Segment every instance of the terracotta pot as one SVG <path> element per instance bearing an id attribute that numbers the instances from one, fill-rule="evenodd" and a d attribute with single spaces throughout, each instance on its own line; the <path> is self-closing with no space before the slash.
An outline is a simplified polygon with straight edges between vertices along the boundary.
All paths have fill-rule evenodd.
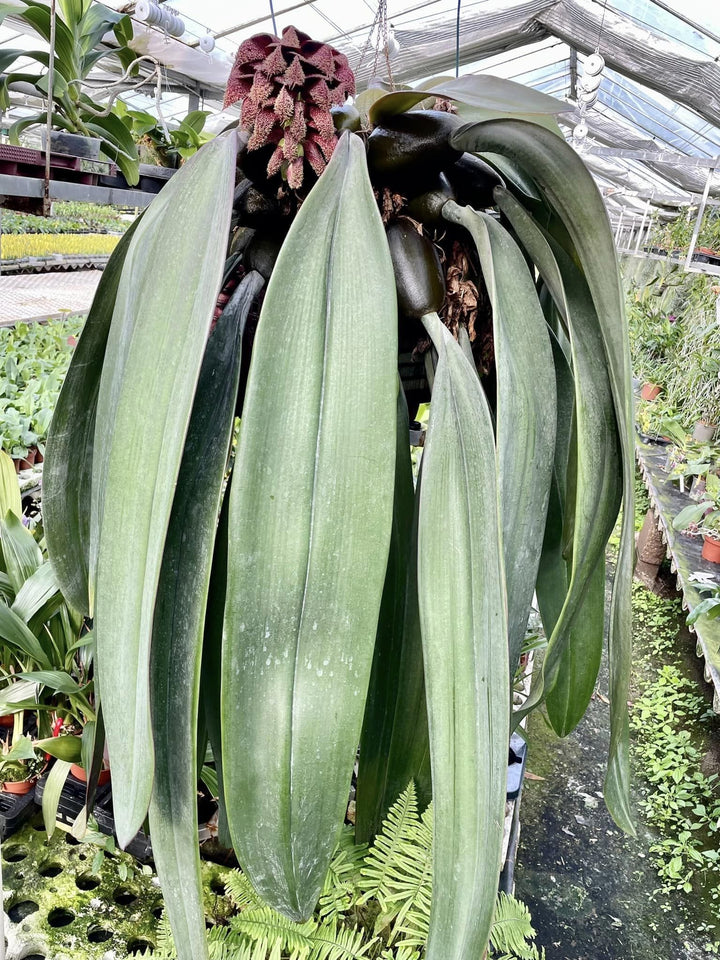
<path id="1" fill-rule="evenodd" d="M 0 728 L 12 728 L 14 725 L 14 715 L 10 714 L 0 717 Z"/>
<path id="2" fill-rule="evenodd" d="M 39 448 L 34 448 L 36 449 L 35 456 L 35 464 L 38 464 L 43 462 L 44 461 L 44 457 L 42 452 L 41 452 Z"/>
<path id="3" fill-rule="evenodd" d="M 34 778 L 19 782 L 14 782 L 10 781 L 2 783 L 2 792 L 18 795 L 24 795 L 30 792 L 34 788 L 37 778 L 33 777 Z"/>
<path id="4" fill-rule="evenodd" d="M 655 400 L 662 390 L 661 386 L 651 383 L 644 383 L 641 392 L 642 400 L 651 401 Z"/>
<path id="5" fill-rule="evenodd" d="M 72 764 L 70 770 L 71 775 L 81 782 L 87 783 L 87 775 L 85 769 L 76 764 Z M 103 786 L 109 782 L 111 778 L 111 771 L 108 769 L 101 769 L 98 781 L 98 786 Z"/>
<path id="6" fill-rule="evenodd" d="M 711 562 L 720 564 L 720 540 L 704 534 L 704 543 L 702 551 L 702 558 Z"/>

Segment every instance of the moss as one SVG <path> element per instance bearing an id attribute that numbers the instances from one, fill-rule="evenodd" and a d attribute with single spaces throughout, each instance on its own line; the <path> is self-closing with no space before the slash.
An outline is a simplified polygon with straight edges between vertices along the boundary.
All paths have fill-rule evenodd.
<path id="1" fill-rule="evenodd" d="M 120 852 L 98 854 L 101 848 L 91 843 L 76 843 L 59 829 L 48 841 L 39 816 L 2 845 L 5 913 L 11 918 L 7 931 L 9 960 L 36 954 L 50 960 L 104 960 L 126 957 L 131 949 L 155 945 L 155 934 L 163 903 L 158 881 L 150 867 L 141 865 L 130 855 Z M 230 871 L 216 864 L 203 864 L 206 909 L 209 917 L 216 920 L 228 914 L 229 904 L 222 894 L 224 876 Z"/>

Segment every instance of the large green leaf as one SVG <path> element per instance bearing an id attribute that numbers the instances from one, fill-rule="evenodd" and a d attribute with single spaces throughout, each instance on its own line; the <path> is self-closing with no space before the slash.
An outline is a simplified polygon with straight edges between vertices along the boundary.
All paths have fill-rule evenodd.
<path id="1" fill-rule="evenodd" d="M 0 602 L 0 637 L 13 648 L 13 652 L 21 662 L 25 662 L 23 657 L 30 657 L 34 665 L 49 669 L 52 665 L 43 647 L 21 618 L 10 608 Z"/>
<path id="2" fill-rule="evenodd" d="M 81 613 L 90 614 L 88 590 L 91 482 L 94 434 L 98 390 L 109 330 L 119 282 L 128 248 L 137 225 L 137 220 L 123 236 L 105 268 L 63 384 L 48 434 L 43 471 L 43 520 L 48 552 L 62 592 L 70 604 Z"/>
<path id="3" fill-rule="evenodd" d="M 27 579 L 29 579 L 42 564 L 42 554 L 33 536 L 14 512 L 9 511 L 0 523 L 0 541 L 6 572 L 16 593 L 21 589 Z"/>
<path id="4" fill-rule="evenodd" d="M 346 133 L 290 228 L 269 283 L 254 344 L 230 503 L 227 604 L 223 658 L 223 751 L 225 790 L 230 829 L 240 862 L 263 899 L 292 918 L 308 918 L 318 899 L 344 815 L 352 769 L 360 735 L 391 531 L 395 455 L 397 319 L 394 277 L 385 234 L 368 178 L 363 141 Z"/>
<path id="5" fill-rule="evenodd" d="M 99 390 L 93 453 L 90 570 L 92 584 L 94 556 L 97 560 L 95 611 L 98 680 L 104 708 L 108 748 L 115 775 L 114 812 L 118 841 L 125 847 L 141 826 L 150 800 L 154 767 L 148 688 L 149 659 L 155 597 L 174 492 L 204 348 L 222 276 L 232 201 L 237 140 L 234 131 L 210 142 L 176 174 L 146 212 L 129 245 L 118 288 Z"/>
<path id="6" fill-rule="evenodd" d="M 180 960 L 196 960 L 207 955 L 206 937 L 196 819 L 197 781 L 196 736 L 203 628 L 217 521 L 233 423 L 239 381 L 242 337 L 247 314 L 265 282 L 259 274 L 251 271 L 237 289 L 211 335 L 205 353 L 183 455 L 166 540 L 155 611 L 152 645 L 151 698 L 156 766 L 154 788 L 149 812 L 154 859 Z"/>
<path id="7" fill-rule="evenodd" d="M 57 812 L 61 794 L 70 771 L 72 761 L 57 759 L 53 765 L 45 782 L 42 800 L 42 812 L 46 831 L 49 838 L 53 835 L 56 825 Z M 78 740 L 78 748 L 80 743 L 80 738 L 72 738 Z"/>
<path id="8" fill-rule="evenodd" d="M 22 507 L 20 489 L 17 473 L 11 457 L 4 451 L 0 449 L 0 517 L 5 517 L 9 510 L 18 518 L 22 518 Z"/>
<path id="9" fill-rule="evenodd" d="M 12 680 L 0 689 L 0 715 L 5 715 L 23 709 L 34 709 L 36 705 L 36 697 L 38 689 L 38 684 L 32 682 Z"/>
<path id="10" fill-rule="evenodd" d="M 493 332 L 497 382 L 497 403 L 496 420 L 498 472 L 508 604 L 508 646 L 511 678 L 516 670 L 531 608 L 542 547 L 553 467 L 556 423 L 556 392 L 552 350 L 545 321 L 532 278 L 520 250 L 509 234 L 491 217 L 450 201 L 443 208 L 444 218 L 467 227 L 475 242 L 493 310 Z"/>
<path id="11" fill-rule="evenodd" d="M 551 333 L 551 340 L 555 369 L 557 407 L 556 440 L 552 479 L 545 532 L 536 588 L 538 605 L 546 635 L 551 636 L 562 611 L 567 593 L 568 581 L 567 563 L 564 554 L 568 463 L 574 416 L 575 390 L 573 373 L 568 360 L 556 337 Z"/>
<path id="12" fill-rule="evenodd" d="M 12 604 L 13 611 L 35 632 L 39 631 L 42 627 L 59 608 L 64 599 L 60 593 L 52 565 L 46 562 L 41 565 L 25 582 L 16 595 Z"/>
<path id="13" fill-rule="evenodd" d="M 629 732 L 627 705 L 632 657 L 631 622 L 631 589 L 634 560 L 634 445 L 630 355 L 624 312 L 624 296 L 615 251 L 613 236 L 604 204 L 591 175 L 582 160 L 568 144 L 537 126 L 513 119 L 466 126 L 453 134 L 452 143 L 459 149 L 501 153 L 528 171 L 564 224 L 575 247 L 601 325 L 600 329 L 608 365 L 621 446 L 623 477 L 623 520 L 611 605 L 609 640 L 611 741 L 604 797 L 615 821 L 628 832 L 634 832 L 630 807 Z"/>
<path id="14" fill-rule="evenodd" d="M 117 163 L 130 186 L 136 185 L 139 180 L 139 160 L 136 146 L 131 134 L 120 118 L 112 114 L 100 117 L 94 116 L 85 120 L 85 125 L 91 134 L 102 139 L 102 150 L 104 154 Z"/>
<path id="15" fill-rule="evenodd" d="M 543 666 L 543 677 L 548 703 L 548 713 L 556 733 L 563 736 L 573 730 L 584 713 L 593 691 L 600 661 L 604 634 L 605 547 L 616 520 L 621 498 L 621 465 L 613 400 L 597 315 L 583 276 L 562 248 L 544 233 L 510 194 L 498 189 L 495 198 L 535 263 L 569 332 L 574 375 L 575 403 L 572 484 L 565 499 L 572 506 L 572 529 L 564 533 L 563 540 L 571 551 L 567 589 L 560 615 L 551 627 L 549 645 Z M 535 694 L 523 712 L 534 706 L 538 698 Z"/>
<path id="16" fill-rule="evenodd" d="M 389 809 L 412 779 L 418 782 L 422 804 L 431 800 L 427 719 L 417 592 L 417 534 L 414 486 L 410 454 L 408 412 L 402 387 L 398 393 L 398 415 L 394 511 L 388 563 L 378 625 L 374 656 L 360 746 L 356 802 L 356 842 L 367 842 L 379 832 Z"/>
<path id="17" fill-rule="evenodd" d="M 434 314 L 424 318 L 439 355 L 432 396 L 430 422 L 424 451 L 418 537 L 418 585 L 430 736 L 434 813 L 433 891 L 426 960 L 463 960 L 483 956 L 489 936 L 500 870 L 507 769 L 510 699 L 505 588 L 492 420 L 479 379 L 460 348 Z"/>
<path id="18" fill-rule="evenodd" d="M 428 98 L 442 97 L 458 101 L 458 114 L 469 119 L 484 120 L 507 115 L 522 116 L 531 122 L 546 125 L 560 136 L 555 116 L 566 109 L 566 104 L 541 92 L 507 79 L 483 74 L 478 76 L 470 75 L 460 77 L 440 76 L 423 83 L 422 89 L 410 90 L 390 93 L 376 100 L 369 109 L 370 120 L 375 125 L 381 124 L 384 118 L 409 110 Z"/>

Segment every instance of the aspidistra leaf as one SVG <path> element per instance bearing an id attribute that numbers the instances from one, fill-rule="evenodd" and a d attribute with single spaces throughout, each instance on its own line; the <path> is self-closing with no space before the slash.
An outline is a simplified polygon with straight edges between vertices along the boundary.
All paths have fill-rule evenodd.
<path id="1" fill-rule="evenodd" d="M 203 353 L 221 281 L 231 213 L 237 141 L 234 131 L 212 140 L 176 174 L 146 212 L 129 245 L 118 288 L 99 390 L 93 454 L 91 534 L 91 585 L 97 561 L 94 604 L 98 681 L 104 708 L 108 748 L 114 772 L 114 814 L 118 840 L 123 847 L 135 836 L 146 814 L 152 788 L 154 759 L 150 725 L 149 662 L 155 597 L 174 492 Z"/>
<path id="2" fill-rule="evenodd" d="M 180 960 L 196 960 L 208 956 L 196 822 L 197 770 L 196 735 L 203 630 L 214 543 L 224 475 L 232 431 L 240 371 L 242 333 L 248 313 L 264 282 L 260 275 L 251 271 L 238 287 L 212 332 L 206 349 L 182 459 L 165 546 L 156 605 L 152 645 L 151 698 L 156 765 L 154 788 L 150 808 L 150 826 L 155 861 Z"/>
<path id="3" fill-rule="evenodd" d="M 303 920 L 311 914 L 322 887 L 344 815 L 352 769 L 360 735 L 391 530 L 395 456 L 397 319 L 394 277 L 385 234 L 368 176 L 364 146 L 358 136 L 343 134 L 322 177 L 305 200 L 283 244 L 267 290 L 255 339 L 230 500 L 227 598 L 224 637 L 222 697 L 224 782 L 230 831 L 242 867 L 264 900 L 290 917 Z"/>
<path id="4" fill-rule="evenodd" d="M 624 314 L 624 295 L 608 215 L 594 180 L 578 154 L 563 140 L 536 125 L 514 120 L 499 120 L 480 124 L 470 124 L 453 133 L 450 141 L 457 149 L 501 153 L 527 170 L 563 223 L 574 245 L 598 316 L 602 321 L 600 329 L 607 359 L 621 446 L 623 478 L 623 520 L 611 604 L 609 639 L 611 741 L 605 787 L 605 799 L 613 818 L 627 832 L 634 833 L 630 803 L 629 728 L 627 705 L 632 657 L 631 620 L 631 589 L 634 557 L 634 445 L 630 353 Z"/>
<path id="5" fill-rule="evenodd" d="M 604 636 L 604 548 L 616 520 L 621 498 L 621 465 L 613 400 L 597 315 L 583 276 L 564 250 L 544 233 L 511 195 L 499 189 L 495 198 L 535 262 L 568 329 L 574 374 L 575 410 L 566 506 L 571 505 L 572 520 L 565 516 L 565 525 L 573 528 L 563 536 L 569 550 L 568 591 L 560 614 L 553 626 L 543 667 L 543 679 L 549 702 L 548 713 L 556 733 L 564 736 L 576 726 L 590 701 L 597 675 Z M 538 689 L 521 713 L 533 707 L 543 691 Z M 559 681 L 562 687 L 555 695 L 552 690 Z"/>
<path id="6" fill-rule="evenodd" d="M 63 595 L 78 612 L 86 615 L 91 612 L 88 591 L 91 483 L 94 433 L 98 391 L 106 345 L 119 282 L 128 247 L 139 221 L 135 221 L 121 239 L 105 267 L 81 335 L 73 354 L 55 409 L 46 444 L 43 469 L 43 520 L 48 552 Z"/>
<path id="7" fill-rule="evenodd" d="M 400 386 L 398 402 L 395 493 L 390 551 L 380 612 L 371 677 L 360 745 L 356 797 L 356 842 L 367 842 L 379 832 L 390 808 L 411 780 L 416 781 L 423 806 L 431 800 L 427 717 L 417 592 L 417 533 L 416 498 L 410 453 L 407 402 Z"/>
<path id="8" fill-rule="evenodd" d="M 556 392 L 552 351 L 547 328 L 532 278 L 519 248 L 507 231 L 489 216 L 449 201 L 443 209 L 444 218 L 467 227 L 475 242 L 493 310 L 493 332 L 497 382 L 497 411 L 496 415 L 497 457 L 508 604 L 508 644 L 511 675 L 516 670 L 531 608 L 542 546 L 553 466 L 556 423 Z"/>
<path id="9" fill-rule="evenodd" d="M 418 589 L 429 720 L 434 812 L 433 893 L 426 960 L 461 960 L 483 956 L 489 937 L 500 870 L 507 769 L 510 698 L 505 591 L 493 428 L 487 402 L 475 371 L 436 314 L 423 318 L 439 353 L 424 454 L 418 533 Z"/>

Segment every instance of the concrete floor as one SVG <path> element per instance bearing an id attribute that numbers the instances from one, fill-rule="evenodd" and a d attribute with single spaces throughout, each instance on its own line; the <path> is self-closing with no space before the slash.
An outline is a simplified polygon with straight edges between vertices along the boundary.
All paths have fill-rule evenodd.
<path id="1" fill-rule="evenodd" d="M 637 838 L 624 837 L 605 810 L 601 792 L 609 739 L 607 662 L 603 661 L 597 693 L 577 729 L 564 740 L 557 739 L 540 713 L 533 713 L 529 719 L 527 768 L 532 778 L 524 782 L 521 812 L 522 827 L 515 878 L 517 896 L 530 907 L 538 943 L 545 948 L 547 960 L 699 960 L 707 956 L 708 935 L 694 933 L 702 922 L 713 923 L 708 901 L 698 894 L 662 893 L 649 850 L 654 838 L 639 810 L 636 814 Z M 679 636 L 688 676 L 693 676 L 703 690 L 701 663 L 694 657 L 694 641 L 682 630 Z M 636 789 L 642 785 L 642 770 L 634 770 Z"/>
<path id="2" fill-rule="evenodd" d="M 8 325 L 23 320 L 36 320 L 62 314 L 87 313 L 102 274 L 101 270 L 79 270 L 75 271 L 0 276 L 0 325 Z"/>

